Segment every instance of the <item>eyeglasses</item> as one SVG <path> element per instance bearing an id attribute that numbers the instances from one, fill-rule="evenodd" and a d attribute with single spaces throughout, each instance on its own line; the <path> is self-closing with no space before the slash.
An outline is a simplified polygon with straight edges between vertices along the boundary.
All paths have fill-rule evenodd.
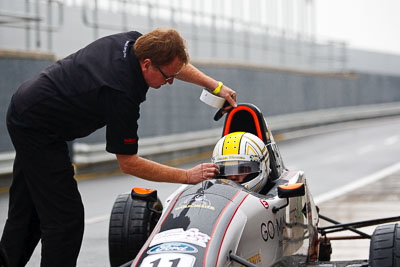
<path id="1" fill-rule="evenodd" d="M 170 77 L 165 74 L 161 69 L 159 66 L 155 66 L 163 76 L 164 77 L 166 82 L 167 82 L 175 78 L 177 74 L 178 75 L 180 73 L 178 72 L 175 74 L 171 76 Z"/>

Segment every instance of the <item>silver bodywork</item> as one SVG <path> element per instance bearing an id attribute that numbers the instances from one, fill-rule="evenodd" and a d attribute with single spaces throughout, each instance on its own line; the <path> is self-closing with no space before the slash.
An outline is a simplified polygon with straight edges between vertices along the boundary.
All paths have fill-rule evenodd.
<path id="1" fill-rule="evenodd" d="M 161 217 L 136 257 L 128 266 L 153 267 L 193 267 L 268 266 L 364 266 L 368 261 L 360 260 L 345 262 L 330 262 L 331 247 L 326 234 L 330 232 L 350 230 L 358 234 L 363 238 L 370 238 L 367 234 L 358 231 L 354 228 L 398 220 L 400 217 L 388 218 L 372 222 L 358 222 L 347 224 L 341 224 L 318 213 L 303 171 L 291 171 L 285 168 L 281 155 L 267 124 L 258 108 L 251 104 L 241 104 L 227 115 L 223 130 L 223 136 L 233 132 L 241 131 L 253 133 L 263 141 L 268 149 L 270 170 L 268 182 L 259 193 L 250 191 L 238 183 L 226 179 L 208 180 L 196 185 L 184 185 L 177 189 L 165 202 Z M 334 226 L 318 227 L 319 219 L 334 222 Z"/>
<path id="2" fill-rule="evenodd" d="M 162 266 L 186 267 L 197 266 L 242 266 L 230 260 L 229 254 L 233 253 L 259 266 L 272 266 L 278 264 L 282 266 L 296 266 L 316 258 L 318 236 L 316 227 L 318 220 L 316 209 L 311 196 L 306 188 L 306 196 L 290 198 L 287 206 L 273 213 L 273 207 L 281 207 L 285 205 L 287 200 L 278 197 L 276 187 L 280 184 L 306 183 L 303 171 L 294 172 L 286 171 L 266 195 L 256 194 L 231 181 L 223 180 L 208 181 L 209 185 L 182 186 L 166 200 L 163 214 L 153 232 L 131 266 L 153 267 Z M 183 212 L 194 221 L 184 225 L 184 220 L 178 221 Z M 218 193 L 222 189 L 232 192 L 233 197 L 229 199 Z M 214 201 L 218 202 L 219 198 L 227 200 L 218 208 Z M 201 215 L 209 212 L 215 212 L 216 217 Z M 217 193 L 208 190 L 213 186 L 218 187 Z M 187 192 L 192 188 L 196 190 L 194 194 Z"/>

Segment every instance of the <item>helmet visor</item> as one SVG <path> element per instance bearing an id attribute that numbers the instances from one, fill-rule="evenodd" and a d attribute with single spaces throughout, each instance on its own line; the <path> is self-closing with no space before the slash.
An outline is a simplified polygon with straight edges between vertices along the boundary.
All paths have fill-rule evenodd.
<path id="1" fill-rule="evenodd" d="M 219 168 L 219 177 L 224 177 L 228 176 L 241 175 L 253 173 L 259 173 L 260 171 L 260 162 L 254 161 L 226 161 L 222 162 L 216 162 Z"/>

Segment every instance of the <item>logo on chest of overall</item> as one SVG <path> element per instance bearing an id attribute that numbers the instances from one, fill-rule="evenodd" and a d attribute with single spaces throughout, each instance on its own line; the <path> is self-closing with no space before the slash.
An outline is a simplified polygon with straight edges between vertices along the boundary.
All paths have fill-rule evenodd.
<path id="1" fill-rule="evenodd" d="M 129 40 L 127 40 L 124 45 L 123 52 L 123 57 L 126 58 L 127 56 L 127 51 L 129 43 Z"/>
<path id="2" fill-rule="evenodd" d="M 137 144 L 137 138 L 126 138 L 124 139 L 123 140 L 124 144 Z"/>

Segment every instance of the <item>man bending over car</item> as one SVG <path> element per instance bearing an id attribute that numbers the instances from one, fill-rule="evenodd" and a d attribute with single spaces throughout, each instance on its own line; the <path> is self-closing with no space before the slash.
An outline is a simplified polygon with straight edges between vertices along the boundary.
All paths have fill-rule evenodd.
<path id="1" fill-rule="evenodd" d="M 38 75 L 23 83 L 13 96 L 7 114 L 7 127 L 16 152 L 10 196 L 8 217 L 1 240 L 12 267 L 26 265 L 40 239 L 42 239 L 41 266 L 65 267 L 75 266 L 81 245 L 84 228 L 84 209 L 74 176 L 74 172 L 69 155 L 66 141 L 85 136 L 106 125 L 106 151 L 116 154 L 122 172 L 153 181 L 195 184 L 203 180 L 214 178 L 218 172 L 218 166 L 213 163 L 204 163 L 187 170 L 170 167 L 147 160 L 138 156 L 138 131 L 139 106 L 145 99 L 149 87 L 157 89 L 167 83 L 172 84 L 175 78 L 207 88 L 211 92 L 226 99 L 232 106 L 236 106 L 236 92 L 201 72 L 189 63 L 184 41 L 175 29 L 157 29 L 144 35 L 137 32 L 127 32 L 104 37 L 48 67 Z"/>

